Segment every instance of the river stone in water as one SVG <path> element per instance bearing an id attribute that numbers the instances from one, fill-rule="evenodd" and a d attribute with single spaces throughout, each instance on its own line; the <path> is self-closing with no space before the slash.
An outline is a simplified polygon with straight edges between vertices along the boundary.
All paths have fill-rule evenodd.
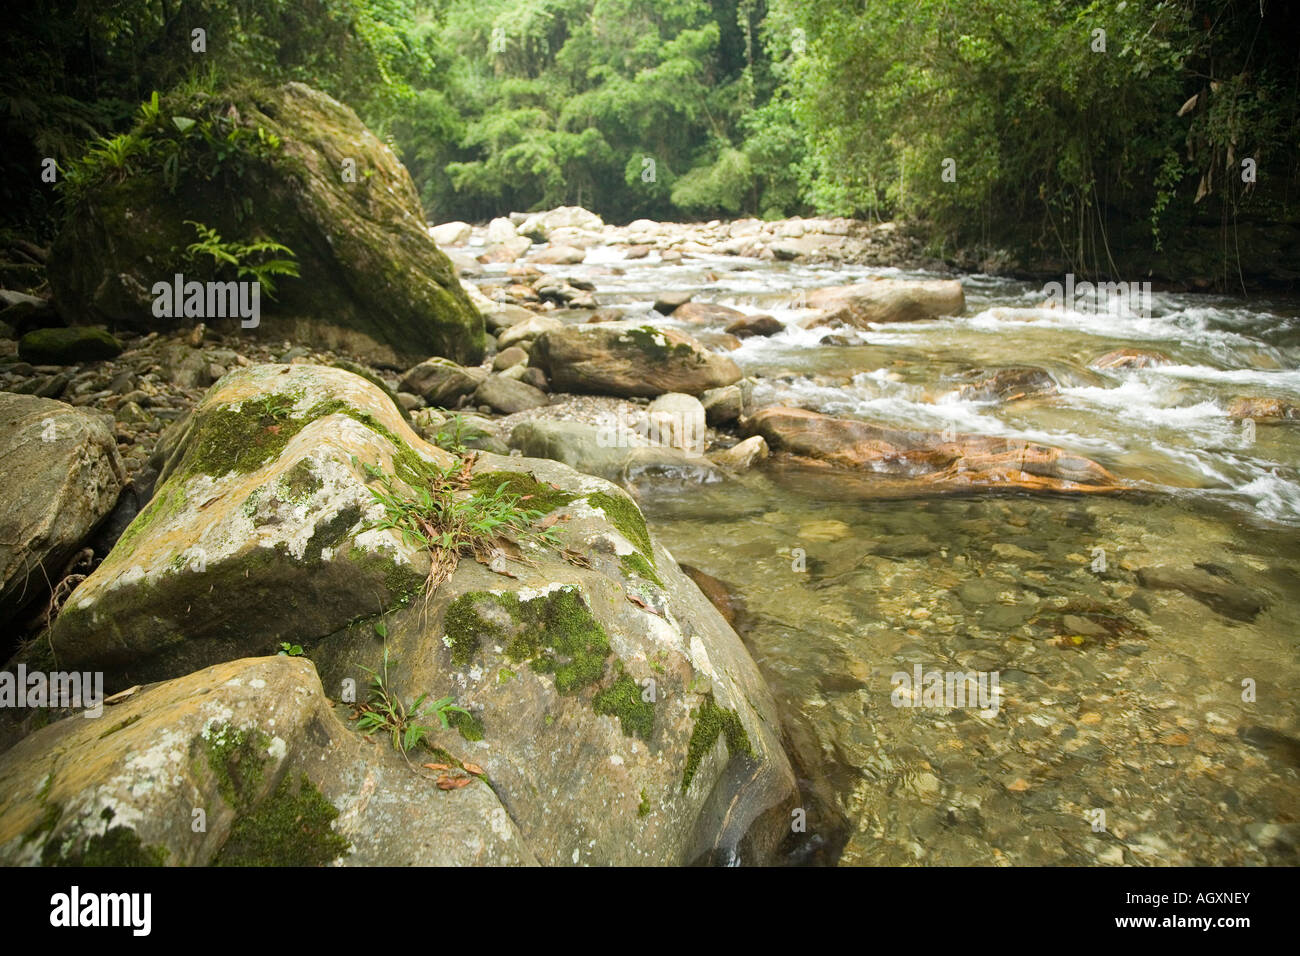
<path id="1" fill-rule="evenodd" d="M 60 313 L 76 324 L 105 323 L 117 328 L 172 330 L 178 320 L 154 316 L 152 287 L 178 273 L 204 282 L 175 252 L 197 239 L 187 220 L 201 221 L 229 241 L 243 241 L 261 232 L 293 250 L 302 278 L 281 278 L 274 304 L 263 294 L 258 334 L 358 353 L 373 361 L 400 365 L 433 354 L 476 363 L 484 353 L 483 320 L 465 294 L 450 262 L 429 235 L 418 195 L 410 176 L 390 149 L 365 127 L 349 107 L 299 82 L 246 94 L 216 95 L 182 106 L 191 118 L 221 113 L 252 134 L 260 128 L 278 137 L 282 145 L 262 158 L 246 158 L 250 168 L 241 180 L 240 196 L 249 200 L 252 219 L 240 221 L 220 176 L 208 182 L 190 175 L 175 192 L 159 188 L 159 173 L 151 168 L 97 186 L 66 221 L 50 252 L 49 279 Z M 344 182 L 338 172 L 345 157 L 368 175 L 356 183 Z M 164 96 L 164 118 L 183 108 Z M 182 154 L 180 168 L 194 165 Z"/>
<path id="2" fill-rule="evenodd" d="M 51 643 L 61 665 L 104 671 L 111 689 L 176 676 L 222 660 L 274 651 L 282 640 L 300 643 L 334 632 L 362 613 L 372 613 L 419 586 L 428 571 L 428 557 L 391 531 L 367 530 L 384 512 L 368 491 L 364 466 L 378 464 L 391 474 L 402 456 L 448 465 L 451 455 L 420 440 L 380 388 L 352 373 L 328 367 L 265 365 L 236 370 L 214 386 L 193 413 L 164 466 L 155 495 L 98 568 L 71 596 L 51 632 Z"/>
<path id="3" fill-rule="evenodd" d="M 127 479 L 110 424 L 99 416 L 50 399 L 0 392 L 0 575 L 0 616 L 7 620 L 35 599 L 48 599 L 49 583 L 58 583 L 66 564 L 94 528 L 112 510 Z"/>
<path id="4" fill-rule="evenodd" d="M 697 395 L 709 389 L 733 384 L 741 378 L 741 371 L 731 359 L 708 351 L 697 341 L 679 331 L 629 323 L 604 323 L 597 325 L 568 326 L 539 335 L 530 354 L 530 364 L 545 371 L 555 391 L 588 392 L 621 396 L 657 396 L 671 391 Z"/>
<path id="5" fill-rule="evenodd" d="M 521 422 L 512 430 L 509 445 L 527 457 L 544 458 L 561 462 L 576 470 L 627 486 L 648 475 L 656 475 L 677 480 L 704 481 L 720 480 L 722 476 L 712 462 L 701 454 L 650 442 L 636 430 L 576 422 L 536 420 Z"/>
<path id="6" fill-rule="evenodd" d="M 324 865 L 336 859 L 347 865 L 427 866 L 516 865 L 537 862 L 495 794 L 483 781 L 449 792 L 437 790 L 433 775 L 416 774 L 386 740 L 379 747 L 350 728 L 325 695 L 311 661 L 281 656 L 236 660 L 142 689 L 93 720 L 77 714 L 29 735 L 0 758 L 0 861 L 7 865 Z M 195 809 L 204 811 L 205 830 L 192 831 Z"/>
<path id="7" fill-rule="evenodd" d="M 801 409 L 774 406 L 760 410 L 744 423 L 747 434 L 761 434 L 775 452 L 783 452 L 794 464 L 832 469 L 856 480 L 864 493 L 886 496 L 923 492 L 937 493 L 997 489 L 1076 493 L 1118 491 L 1120 482 L 1099 464 L 1063 450 L 1017 440 L 960 434 L 946 440 L 942 435 L 898 430 L 855 420 L 840 419 Z"/>
<path id="8" fill-rule="evenodd" d="M 704 859 L 762 862 L 787 831 L 794 779 L 774 730 L 778 725 L 770 694 L 738 637 L 663 548 L 654 543 L 635 504 L 616 487 L 553 462 L 483 455 L 474 468 L 480 485 L 529 494 L 532 508 L 548 512 L 552 530 L 580 560 L 568 560 L 554 547 L 524 544 L 520 555 L 499 558 L 500 573 L 465 559 L 425 607 L 422 600 L 387 616 L 387 644 L 396 663 L 390 670 L 391 687 L 403 699 L 451 694 L 474 714 L 473 724 L 460 724 L 473 745 L 440 731 L 439 743 L 484 768 L 531 850 L 543 864 L 681 864 Z M 312 649 L 326 686 L 366 676 L 360 667 L 376 667 L 380 650 L 369 627 L 348 629 Z"/>
<path id="9" fill-rule="evenodd" d="M 808 307 L 821 311 L 811 325 L 824 325 L 834 322 L 864 328 L 873 323 L 917 321 L 949 315 L 960 315 L 964 310 L 965 299 L 961 283 L 956 280 L 928 280 L 924 281 L 880 279 L 856 284 L 816 289 L 807 294 Z"/>

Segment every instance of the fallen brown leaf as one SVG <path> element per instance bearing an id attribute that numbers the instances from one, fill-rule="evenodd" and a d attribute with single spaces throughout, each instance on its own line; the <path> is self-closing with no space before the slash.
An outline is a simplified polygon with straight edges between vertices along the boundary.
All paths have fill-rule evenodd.
<path id="1" fill-rule="evenodd" d="M 453 769 L 450 765 L 439 763 L 427 763 L 422 765 L 428 769 L 436 771 L 444 771 Z"/>
<path id="2" fill-rule="evenodd" d="M 470 763 L 464 763 L 463 768 L 467 773 L 479 776 L 485 775 L 485 771 L 480 767 L 478 765 Z"/>

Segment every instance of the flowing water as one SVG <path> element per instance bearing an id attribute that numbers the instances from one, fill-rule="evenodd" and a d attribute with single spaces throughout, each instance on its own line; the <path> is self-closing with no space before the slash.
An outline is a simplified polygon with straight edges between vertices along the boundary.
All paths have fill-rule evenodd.
<path id="1" fill-rule="evenodd" d="M 639 486 L 638 495 L 656 533 L 677 559 L 724 581 L 744 608 L 738 627 L 779 701 L 787 745 L 800 770 L 808 830 L 790 838 L 791 861 L 854 864 L 1295 864 L 1300 837 L 1300 730 L 1295 689 L 1300 681 L 1300 422 L 1242 423 L 1226 413 L 1237 396 L 1274 397 L 1300 405 L 1300 312 L 1296 302 L 1155 293 L 1148 316 L 1044 308 L 1042 287 L 975 274 L 963 277 L 968 306 L 963 317 L 878 327 L 855 334 L 861 345 L 820 345 L 828 330 L 791 328 L 768 339 L 749 339 L 731 355 L 757 382 L 754 404 L 785 404 L 906 429 L 1000 435 L 1064 447 L 1100 462 L 1133 489 L 1116 496 L 1058 497 L 1002 494 L 870 500 L 800 470 L 766 465 L 733 482 Z M 900 271 L 804 266 L 722 257 L 629 263 L 602 247 L 582 265 L 547 270 L 593 280 L 601 302 L 647 313 L 656 293 L 690 289 L 696 298 L 791 320 L 802 290 Z M 922 672 L 994 674 L 1002 694 L 990 706 L 899 706 L 896 674 Z M 1046 369 L 1060 388 L 1055 394 L 1006 402 L 962 400 L 956 390 L 989 369 L 1015 365 Z M 1160 367 L 1093 371 L 1090 361 L 1126 345 L 1161 352 L 1173 361 Z M 653 315 L 650 320 L 698 334 L 701 330 Z"/>

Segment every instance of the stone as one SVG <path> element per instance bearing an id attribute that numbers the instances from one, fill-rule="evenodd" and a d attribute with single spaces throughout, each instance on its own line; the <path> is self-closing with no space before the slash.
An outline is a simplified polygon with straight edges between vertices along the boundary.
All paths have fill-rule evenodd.
<path id="1" fill-rule="evenodd" d="M 99 415 L 44 398 L 0 392 L 0 618 L 10 621 L 34 602 L 49 600 L 50 585 L 59 583 L 66 565 L 101 522 L 113 509 L 128 479 L 109 422 Z"/>
<path id="2" fill-rule="evenodd" d="M 1249 419 L 1259 422 L 1276 422 L 1300 419 L 1300 407 L 1278 398 L 1250 397 L 1246 398 L 1238 397 L 1231 402 L 1227 413 L 1230 418 L 1241 420 Z"/>
<path id="3" fill-rule="evenodd" d="M 664 315 L 668 315 L 692 300 L 692 293 L 684 291 L 671 291 L 662 293 L 655 298 L 653 305 L 654 310 Z"/>
<path id="4" fill-rule="evenodd" d="M 494 370 L 501 371 L 526 362 L 529 354 L 523 349 L 517 346 L 509 346 L 501 351 L 494 357 L 492 366 Z"/>
<path id="5" fill-rule="evenodd" d="M 747 317 L 740 310 L 714 303 L 704 303 L 691 301 L 683 304 L 672 311 L 673 320 L 696 323 L 734 323 Z"/>
<path id="6" fill-rule="evenodd" d="M 743 440 L 731 448 L 710 453 L 708 457 L 716 464 L 730 471 L 745 471 L 769 457 L 770 451 L 764 438 L 759 434 Z"/>
<path id="7" fill-rule="evenodd" d="M 518 234 L 514 225 L 509 218 L 502 217 L 492 219 L 486 230 L 486 239 L 489 244 L 498 244 L 518 238 Z"/>
<path id="8" fill-rule="evenodd" d="M 1133 348 L 1122 348 L 1108 352 L 1090 363 L 1091 368 L 1101 370 L 1131 368 L 1148 368 L 1171 364 L 1171 360 L 1163 354 L 1155 351 Z"/>
<path id="9" fill-rule="evenodd" d="M 226 175 L 207 179 L 190 171 L 201 167 L 188 150 L 206 150 L 202 137 L 184 137 L 169 120 L 180 103 L 163 96 L 161 123 L 147 132 L 159 148 L 173 142 L 180 151 L 181 188 L 159 188 L 161 169 L 143 160 L 132 175 L 104 177 L 81 196 L 50 250 L 49 280 L 59 312 L 75 325 L 105 324 L 120 329 L 169 332 L 187 320 L 154 316 L 152 287 L 181 271 L 187 280 L 210 281 L 199 264 L 178 261 L 174 252 L 197 240 L 189 219 L 215 229 L 227 243 L 268 236 L 292 249 L 301 277 L 280 276 L 274 301 L 263 290 L 257 329 L 241 329 L 239 318 L 198 317 L 212 327 L 351 352 L 376 363 L 401 365 L 432 353 L 475 363 L 483 355 L 483 325 L 448 260 L 429 235 L 419 197 L 410 176 L 389 147 L 364 126 L 352 110 L 321 91 L 293 82 L 252 92 L 241 89 L 187 99 L 183 114 L 193 119 L 223 116 L 256 143 L 274 137 L 279 146 L 246 147 L 258 173 L 244 178 L 240 193 L 251 213 L 240 220 L 230 200 Z M 338 174 L 343 156 L 354 160 L 367 178 L 351 184 Z"/>
<path id="10" fill-rule="evenodd" d="M 961 314 L 964 310 L 964 293 L 958 280 L 902 280 L 878 278 L 853 285 L 814 289 L 807 294 L 807 306 L 820 312 L 809 324 L 815 326 L 837 322 L 860 328 L 876 323 L 916 321 Z"/>
<path id="11" fill-rule="evenodd" d="M 576 325 L 545 332 L 537 338 L 530 354 L 530 364 L 545 371 L 554 390 L 627 396 L 656 396 L 670 391 L 696 395 L 706 390 L 733 384 L 741 378 L 741 371 L 730 358 L 707 351 L 699 342 L 678 331 L 628 323 L 604 323 L 597 325 Z"/>
<path id="12" fill-rule="evenodd" d="M 90 327 L 44 328 L 31 331 L 22 336 L 18 343 L 18 354 L 20 358 L 38 365 L 68 365 L 116 358 L 122 351 L 122 347 L 115 337 L 102 328 Z"/>
<path id="13" fill-rule="evenodd" d="M 548 316 L 534 315 L 525 321 L 512 326 L 502 331 L 498 337 L 498 346 L 504 349 L 525 342 L 532 341 L 545 332 L 564 328 L 564 323 L 557 319 Z"/>
<path id="14" fill-rule="evenodd" d="M 726 327 L 725 331 L 741 338 L 753 336 L 769 336 L 777 334 L 783 331 L 785 327 L 781 321 L 770 315 L 765 314 L 745 315 L 733 321 Z"/>
<path id="15" fill-rule="evenodd" d="M 472 232 L 472 227 L 467 223 L 459 221 L 454 221 L 430 227 L 430 235 L 438 246 L 463 245 L 470 239 Z"/>
<path id="16" fill-rule="evenodd" d="M 511 414 L 548 405 L 549 399 L 545 393 L 529 384 L 500 376 L 494 375 L 487 377 L 474 394 L 474 398 L 477 403 L 490 406 L 493 410 L 503 414 Z"/>
<path id="17" fill-rule="evenodd" d="M 430 405 L 437 407 L 451 407 L 460 396 L 472 394 L 488 375 L 484 369 L 463 367 L 447 359 L 435 357 L 422 362 L 405 373 L 399 384 L 399 390 L 418 395 Z"/>
<path id="18" fill-rule="evenodd" d="M 532 263 L 541 265 L 548 264 L 561 265 L 582 263 L 586 257 L 586 252 L 573 246 L 558 244 L 552 244 L 530 257 Z"/>
<path id="19" fill-rule="evenodd" d="M 695 396 L 678 393 L 667 393 L 654 398 L 647 410 L 650 442 L 702 454 L 707 444 L 707 430 L 705 408 Z"/>
<path id="20" fill-rule="evenodd" d="M 707 423 L 712 426 L 726 425 L 736 421 L 741 417 L 744 407 L 744 391 L 740 385 L 732 385 L 721 388 L 708 390 L 701 394 L 700 399 L 705 410 Z"/>
<path id="21" fill-rule="evenodd" d="M 1040 397 L 1057 393 L 1058 389 L 1052 376 L 1044 370 L 1036 367 L 1014 366 L 996 370 L 975 382 L 961 386 L 958 393 L 963 401 L 986 402 L 997 401 L 1008 402 L 1030 397 Z"/>

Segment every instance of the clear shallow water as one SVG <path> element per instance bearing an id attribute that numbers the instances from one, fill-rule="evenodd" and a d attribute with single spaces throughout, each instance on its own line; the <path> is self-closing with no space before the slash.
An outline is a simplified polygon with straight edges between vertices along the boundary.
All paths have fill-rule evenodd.
<path id="1" fill-rule="evenodd" d="M 725 484 L 641 487 L 638 495 L 657 533 L 677 558 L 723 580 L 746 608 L 739 627 L 780 702 L 788 746 L 801 770 L 810 833 L 791 839 L 792 860 L 854 864 L 1295 864 L 1300 836 L 1300 730 L 1295 689 L 1300 681 L 1300 423 L 1257 424 L 1252 437 L 1226 410 L 1237 396 L 1277 397 L 1300 405 L 1300 311 L 1292 302 L 1155 294 L 1150 317 L 1046 310 L 1040 288 L 987 276 L 966 276 L 967 310 L 962 317 L 865 330 L 848 348 L 818 345 L 826 330 L 789 329 L 769 339 L 750 339 L 730 355 L 758 382 L 756 404 L 785 403 L 902 428 L 995 434 L 1059 445 L 1093 458 L 1133 485 L 1131 494 L 1100 498 L 989 496 L 871 501 L 843 494 L 821 478 L 772 466 Z M 600 301 L 647 313 L 657 292 L 687 287 L 701 299 L 793 320 L 800 290 L 898 271 L 820 268 L 715 257 L 670 264 L 618 262 L 614 250 L 599 250 L 582 266 L 547 269 L 594 280 Z M 1003 696 L 995 715 L 964 707 L 895 707 L 892 675 L 919 665 L 925 670 L 997 673 Z M 1004 404 L 962 400 L 956 390 L 988 369 L 1032 365 L 1052 374 L 1058 393 Z M 1130 346 L 1163 352 L 1172 365 L 1096 372 L 1087 365 L 1107 351 Z"/>

